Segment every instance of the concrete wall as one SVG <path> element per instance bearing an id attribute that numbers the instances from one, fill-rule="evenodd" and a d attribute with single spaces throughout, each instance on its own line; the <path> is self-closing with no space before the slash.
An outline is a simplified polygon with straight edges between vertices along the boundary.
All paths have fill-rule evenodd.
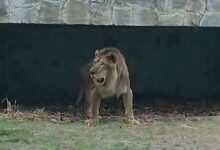
<path id="1" fill-rule="evenodd" d="M 0 24 L 0 98 L 7 96 L 12 100 L 16 100 L 21 104 L 35 104 L 59 102 L 74 102 L 78 92 L 80 83 L 79 78 L 79 68 L 93 58 L 95 50 L 106 46 L 114 46 L 120 49 L 125 56 L 129 69 L 131 80 L 131 84 L 134 94 L 135 103 L 139 101 L 143 102 L 158 98 L 179 101 L 202 100 L 211 100 L 220 98 L 220 51 L 219 42 L 220 28 L 199 28 L 177 27 L 108 27 L 104 26 L 52 25 L 12 24 Z"/>
<path id="2" fill-rule="evenodd" d="M 220 26 L 220 0 L 0 0 L 0 23 L 29 23 L 60 24 L 78 24 L 111 25 L 122 25 L 145 26 L 153 26 L 157 25 L 166 26 Z"/>

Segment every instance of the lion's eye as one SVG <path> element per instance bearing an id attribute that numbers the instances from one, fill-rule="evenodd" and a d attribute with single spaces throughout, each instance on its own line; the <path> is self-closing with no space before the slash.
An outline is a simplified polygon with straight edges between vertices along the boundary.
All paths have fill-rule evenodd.
<path id="1" fill-rule="evenodd" d="M 103 62 L 99 65 L 103 66 L 105 64 Z"/>

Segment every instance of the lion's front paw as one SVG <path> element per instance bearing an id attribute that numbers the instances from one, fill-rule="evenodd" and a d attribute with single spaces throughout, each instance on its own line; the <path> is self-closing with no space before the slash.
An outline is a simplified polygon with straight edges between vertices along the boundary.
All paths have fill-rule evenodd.
<path id="1" fill-rule="evenodd" d="M 98 123 L 101 118 L 101 116 L 97 116 L 91 119 L 86 119 L 85 122 L 88 126 L 91 126 L 91 124 L 96 123 Z"/>
<path id="2" fill-rule="evenodd" d="M 140 122 L 138 120 L 134 119 L 128 119 L 128 123 L 132 124 L 133 125 L 140 125 Z"/>
<path id="3" fill-rule="evenodd" d="M 93 122 L 93 120 L 91 119 L 86 119 L 85 122 L 87 125 L 87 126 L 91 126 L 91 125 Z"/>

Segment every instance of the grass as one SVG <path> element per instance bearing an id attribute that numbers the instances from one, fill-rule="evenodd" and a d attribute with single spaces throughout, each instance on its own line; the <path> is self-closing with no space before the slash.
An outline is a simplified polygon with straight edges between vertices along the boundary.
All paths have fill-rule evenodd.
<path id="1" fill-rule="evenodd" d="M 6 119 L 0 119 L 0 150 L 63 150 L 126 150 L 153 149 L 170 150 L 175 149 L 194 150 L 198 149 L 201 150 L 205 149 L 214 150 L 220 150 L 220 119 L 217 115 L 216 117 L 198 117 L 193 119 L 158 121 L 145 125 L 137 126 L 133 126 L 118 122 L 119 121 L 103 121 L 90 127 L 86 126 L 82 121 L 57 124 L 45 121 L 22 121 Z"/>

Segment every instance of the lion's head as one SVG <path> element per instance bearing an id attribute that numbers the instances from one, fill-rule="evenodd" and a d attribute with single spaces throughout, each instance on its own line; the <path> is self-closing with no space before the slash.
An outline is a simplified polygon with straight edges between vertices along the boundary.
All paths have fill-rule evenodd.
<path id="1" fill-rule="evenodd" d="M 108 76 L 109 78 L 112 74 L 113 73 L 117 73 L 117 57 L 114 53 L 108 52 L 110 53 L 104 53 L 103 55 L 102 51 L 96 50 L 95 54 L 95 58 L 94 59 L 91 67 L 89 71 L 90 75 L 93 80 L 94 84 L 97 86 L 103 86 L 107 82 Z"/>

